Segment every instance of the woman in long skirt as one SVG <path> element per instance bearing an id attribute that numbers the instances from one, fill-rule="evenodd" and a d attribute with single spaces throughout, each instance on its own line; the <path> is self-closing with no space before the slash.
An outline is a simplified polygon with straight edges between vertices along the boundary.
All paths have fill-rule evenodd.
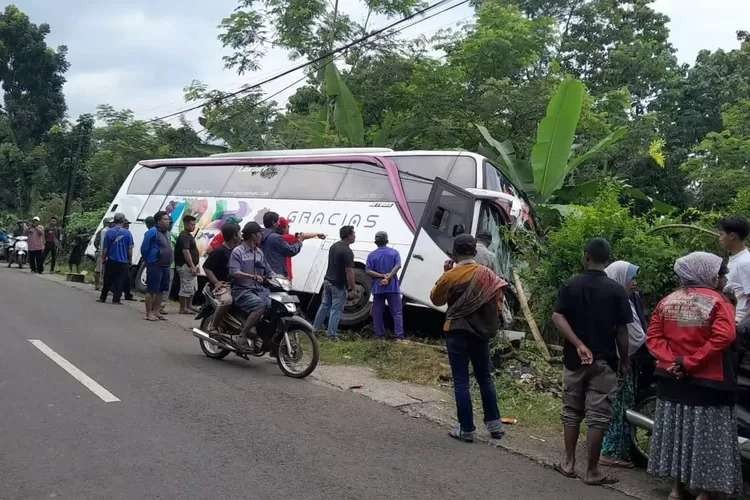
<path id="1" fill-rule="evenodd" d="M 634 406 L 636 389 L 635 375 L 638 370 L 631 370 L 630 374 L 621 375 L 618 384 L 618 389 L 613 402 L 613 417 L 609 429 L 604 437 L 600 464 L 606 466 L 632 468 L 630 426 L 626 419 L 626 411 Z M 646 334 L 646 324 L 639 296 L 636 291 L 636 278 L 639 268 L 635 265 L 625 261 L 615 261 L 604 270 L 609 278 L 619 283 L 628 293 L 634 321 L 627 325 L 629 336 L 629 359 L 635 359 L 638 351 L 645 348 Z"/>
<path id="2" fill-rule="evenodd" d="M 673 500 L 685 498 L 688 492 L 701 500 L 706 500 L 722 495 L 740 495 L 742 488 L 742 475 L 734 407 L 735 382 L 733 372 L 732 347 L 736 337 L 733 305 L 716 289 L 725 269 L 719 256 L 703 252 L 695 252 L 677 260 L 674 267 L 682 287 L 663 299 L 653 313 L 647 335 L 647 346 L 657 360 L 658 396 L 650 453 L 648 472 L 659 477 L 671 477 L 674 482 L 669 498 Z"/>

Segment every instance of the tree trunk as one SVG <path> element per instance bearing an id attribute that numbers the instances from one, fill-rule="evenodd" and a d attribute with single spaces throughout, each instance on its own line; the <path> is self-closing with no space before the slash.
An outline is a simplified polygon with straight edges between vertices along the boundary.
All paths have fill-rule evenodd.
<path id="1" fill-rule="evenodd" d="M 512 273 L 517 294 L 521 307 L 530 330 L 546 361 L 549 361 L 551 357 L 548 349 L 535 320 L 530 309 L 526 295 L 524 291 L 522 283 L 517 271 L 513 270 Z"/>

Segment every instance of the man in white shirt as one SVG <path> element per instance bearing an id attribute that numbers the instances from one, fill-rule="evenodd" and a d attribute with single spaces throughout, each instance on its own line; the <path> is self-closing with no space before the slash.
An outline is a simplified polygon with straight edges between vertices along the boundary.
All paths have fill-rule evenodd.
<path id="1" fill-rule="evenodd" d="M 719 243 L 729 254 L 727 284 L 724 291 L 733 294 L 737 302 L 735 320 L 739 324 L 748 313 L 748 307 L 750 307 L 750 254 L 744 242 L 750 233 L 750 224 L 744 217 L 733 216 L 722 219 L 718 224 L 719 232 Z"/>

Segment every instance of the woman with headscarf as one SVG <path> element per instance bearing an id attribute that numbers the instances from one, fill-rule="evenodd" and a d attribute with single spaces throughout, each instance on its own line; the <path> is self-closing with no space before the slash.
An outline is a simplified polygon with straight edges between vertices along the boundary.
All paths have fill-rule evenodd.
<path id="1" fill-rule="evenodd" d="M 610 427 L 604 437 L 600 464 L 605 466 L 616 467 L 632 468 L 631 454 L 630 428 L 625 416 L 626 411 L 634 406 L 636 389 L 635 385 L 636 379 L 635 370 L 621 375 L 618 385 L 618 389 L 613 402 L 613 415 Z M 625 261 L 616 261 L 604 269 L 607 276 L 622 286 L 628 294 L 634 321 L 627 325 L 629 337 L 628 346 L 629 359 L 635 359 L 637 351 L 644 349 L 646 338 L 645 330 L 646 323 L 639 297 L 635 291 L 637 274 L 640 267 Z"/>
<path id="2" fill-rule="evenodd" d="M 695 252 L 676 260 L 674 270 L 681 284 L 680 288 L 663 299 L 653 313 L 647 335 L 647 346 L 657 360 L 658 395 L 648 468 L 648 472 L 659 477 L 671 477 L 674 482 L 669 498 L 673 500 L 684 498 L 688 491 L 700 500 L 706 500 L 721 494 L 736 495 L 741 493 L 742 477 L 734 405 L 735 380 L 732 348 L 736 337 L 733 307 L 717 289 L 722 272 L 727 272 L 720 257 L 707 252 Z"/>

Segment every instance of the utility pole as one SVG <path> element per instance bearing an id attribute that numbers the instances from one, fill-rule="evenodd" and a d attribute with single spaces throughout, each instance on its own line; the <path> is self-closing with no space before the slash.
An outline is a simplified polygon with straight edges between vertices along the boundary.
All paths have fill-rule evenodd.
<path id="1" fill-rule="evenodd" d="M 67 218 L 69 209 L 71 194 L 72 196 L 73 174 L 77 169 L 81 153 L 83 134 L 82 126 L 78 128 L 78 142 L 75 155 L 72 163 L 68 157 L 63 161 L 68 160 L 69 166 L 68 170 L 66 194 L 65 199 L 62 220 L 61 232 L 64 236 L 67 222 Z"/>

